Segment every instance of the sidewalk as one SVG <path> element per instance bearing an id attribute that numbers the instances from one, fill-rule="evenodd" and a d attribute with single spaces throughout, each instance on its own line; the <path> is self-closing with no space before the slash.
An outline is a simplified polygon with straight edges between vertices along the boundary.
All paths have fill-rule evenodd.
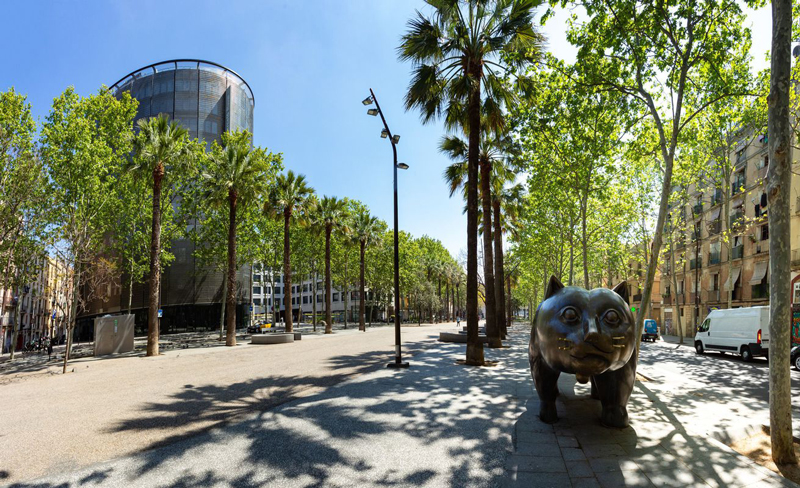
<path id="1" fill-rule="evenodd" d="M 599 404 L 588 397 L 588 385 L 576 384 L 572 375 L 562 375 L 558 405 L 561 420 L 555 425 L 542 424 L 537 417 L 538 403 L 527 364 L 527 326 L 514 326 L 508 349 L 486 350 L 486 359 L 500 361 L 496 367 L 472 368 L 455 364 L 463 357 L 464 345 L 433 343 L 407 358 L 412 366 L 407 370 L 380 370 L 362 374 L 313 396 L 297 399 L 233 424 L 152 450 L 18 486 L 61 487 L 92 485 L 117 486 L 272 486 L 281 487 L 334 486 L 442 486 L 467 487 L 514 486 L 536 487 L 711 486 L 795 486 L 714 441 L 689 435 L 668 406 L 639 381 L 629 405 L 631 428 L 610 430 L 598 424 Z"/>

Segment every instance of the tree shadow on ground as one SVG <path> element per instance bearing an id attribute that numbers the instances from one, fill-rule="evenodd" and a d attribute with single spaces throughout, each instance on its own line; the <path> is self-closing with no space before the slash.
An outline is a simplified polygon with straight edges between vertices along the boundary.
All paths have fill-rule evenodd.
<path id="1" fill-rule="evenodd" d="M 330 367 L 343 373 L 324 378 L 297 377 L 266 378 L 223 386 L 188 386 L 165 401 L 145 404 L 137 417 L 123 420 L 108 433 L 157 431 L 169 426 L 182 426 L 182 432 L 162 439 L 145 452 L 65 476 L 64 484 L 18 484 L 14 486 L 80 486 L 103 476 L 104 483 L 134 486 L 206 486 L 219 483 L 235 486 L 424 486 L 493 486 L 503 480 L 505 459 L 511 448 L 513 419 L 520 410 L 514 394 L 516 382 L 525 376 L 513 368 L 465 368 L 454 363 L 464 355 L 464 345 L 437 343 L 403 349 L 412 362 L 410 370 L 388 370 L 386 353 L 369 353 L 331 358 Z M 521 351 L 506 349 L 486 352 L 502 363 Z M 322 392 L 305 398 L 308 389 Z"/>

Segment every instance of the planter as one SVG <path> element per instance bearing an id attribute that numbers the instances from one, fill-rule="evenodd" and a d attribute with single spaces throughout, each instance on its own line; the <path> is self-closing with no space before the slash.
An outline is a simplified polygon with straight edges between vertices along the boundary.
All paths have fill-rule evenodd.
<path id="1" fill-rule="evenodd" d="M 295 334 L 291 333 L 269 333 L 271 334 L 253 335 L 251 338 L 251 344 L 272 344 L 289 343 L 294 342 L 295 338 Z"/>

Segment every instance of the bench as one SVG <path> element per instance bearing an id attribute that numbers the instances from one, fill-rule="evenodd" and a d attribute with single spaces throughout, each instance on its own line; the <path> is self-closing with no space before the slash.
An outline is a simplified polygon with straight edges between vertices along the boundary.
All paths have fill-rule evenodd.
<path id="1" fill-rule="evenodd" d="M 295 334 L 289 333 L 269 333 L 256 335 L 251 336 L 251 344 L 272 344 L 289 343 L 294 342 L 295 338 Z"/>
<path id="2" fill-rule="evenodd" d="M 440 332 L 439 339 L 440 342 L 463 343 L 467 343 L 467 334 L 463 333 L 458 333 Z M 478 337 L 480 342 L 484 343 L 488 343 L 488 337 L 479 335 Z"/>

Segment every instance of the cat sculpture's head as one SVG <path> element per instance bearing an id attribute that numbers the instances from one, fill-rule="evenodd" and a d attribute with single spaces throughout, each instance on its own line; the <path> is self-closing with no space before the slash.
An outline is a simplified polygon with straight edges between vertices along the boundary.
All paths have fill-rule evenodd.
<path id="1" fill-rule="evenodd" d="M 636 341 L 634 319 L 627 302 L 628 296 L 627 285 L 624 281 L 613 289 L 599 288 L 588 290 L 578 287 L 566 287 L 553 275 L 548 285 L 545 298 L 536 313 L 533 330 L 542 357 L 551 368 L 576 375 L 579 382 L 586 382 L 592 376 L 611 370 L 619 369 L 629 361 L 634 352 Z"/>

